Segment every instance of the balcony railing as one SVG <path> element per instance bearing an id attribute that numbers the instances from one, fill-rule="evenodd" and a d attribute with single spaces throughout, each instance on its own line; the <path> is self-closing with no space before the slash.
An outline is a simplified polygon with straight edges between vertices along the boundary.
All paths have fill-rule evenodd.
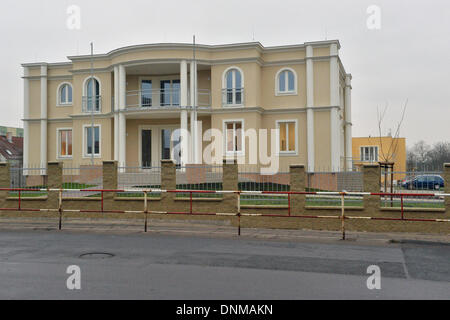
<path id="1" fill-rule="evenodd" d="M 164 108 L 180 107 L 180 89 L 153 89 L 149 90 L 142 90 L 126 91 L 126 108 L 129 109 Z M 211 107 L 211 95 L 209 89 L 199 89 L 197 92 L 197 99 L 196 104 L 200 107 Z M 188 104 L 190 104 L 190 95 L 188 91 Z M 114 101 L 114 97 L 112 97 L 112 101 Z"/>
<path id="2" fill-rule="evenodd" d="M 225 106 L 239 106 L 244 105 L 244 88 L 233 88 L 227 89 L 229 88 L 225 89 L 222 89 L 222 105 Z"/>
<path id="3" fill-rule="evenodd" d="M 101 112 L 101 103 L 102 101 L 101 96 L 83 96 L 82 99 L 82 112 L 86 113 L 90 113 L 92 112 L 97 113 Z"/>

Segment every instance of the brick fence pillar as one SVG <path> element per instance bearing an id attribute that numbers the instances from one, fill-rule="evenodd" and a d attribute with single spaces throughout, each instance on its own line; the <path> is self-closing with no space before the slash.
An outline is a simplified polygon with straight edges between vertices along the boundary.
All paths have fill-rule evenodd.
<path id="1" fill-rule="evenodd" d="M 305 167 L 302 163 L 298 165 L 290 165 L 290 191 L 297 192 L 304 192 L 306 185 Z M 299 213 L 299 214 L 303 212 L 305 208 L 306 202 L 306 195 L 290 195 L 291 210 L 291 214 Z"/>
<path id="2" fill-rule="evenodd" d="M 57 188 L 58 189 L 62 187 L 62 174 L 63 164 L 60 162 L 48 162 L 47 175 L 47 187 L 51 189 Z M 47 203 L 47 207 L 56 209 L 58 206 L 59 192 L 54 191 L 50 191 L 48 194 Z"/>
<path id="3" fill-rule="evenodd" d="M 443 170 L 444 186 L 444 191 L 446 194 L 450 194 L 450 163 L 445 163 L 444 166 Z M 450 214 L 450 197 L 448 196 L 444 199 L 445 203 L 446 214 Z"/>
<path id="4" fill-rule="evenodd" d="M 176 168 L 175 163 L 171 160 L 161 160 L 161 190 L 176 190 Z M 175 193 L 161 193 L 161 206 L 164 211 L 172 211 L 171 209 L 176 207 L 175 199 L 176 195 Z"/>
<path id="5" fill-rule="evenodd" d="M 238 190 L 238 168 L 237 161 L 230 162 L 229 160 L 224 160 L 223 163 L 223 174 L 222 172 L 223 178 L 223 190 L 228 191 L 233 191 Z M 238 210 L 237 206 L 238 194 L 223 194 L 223 201 L 220 209 L 216 210 L 216 212 L 229 213 L 234 213 Z"/>
<path id="6" fill-rule="evenodd" d="M 380 175 L 381 173 L 379 164 L 369 164 L 363 166 L 363 192 L 371 192 L 376 193 L 380 192 Z M 363 198 L 364 208 L 365 213 L 371 216 L 375 215 L 380 212 L 380 196 L 366 196 L 366 194 Z"/>
<path id="7" fill-rule="evenodd" d="M 0 188 L 9 188 L 10 186 L 10 177 L 9 163 L 0 163 Z M 0 207 L 5 208 L 6 206 L 6 200 L 8 196 L 8 191 L 0 191 Z"/>
<path id="8" fill-rule="evenodd" d="M 103 189 L 113 190 L 118 188 L 118 161 L 103 161 L 102 170 L 102 181 Z M 104 200 L 104 204 L 105 208 L 114 208 L 113 200 L 114 202 L 115 192 L 105 192 L 103 196 Z"/>

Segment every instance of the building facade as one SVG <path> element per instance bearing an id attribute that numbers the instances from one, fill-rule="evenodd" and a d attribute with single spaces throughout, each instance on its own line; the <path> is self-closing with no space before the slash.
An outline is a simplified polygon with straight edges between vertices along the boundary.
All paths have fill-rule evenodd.
<path id="1" fill-rule="evenodd" d="M 254 144 L 249 129 L 268 131 L 268 138 L 257 146 L 267 145 L 270 153 L 272 143 L 277 144 L 276 153 L 281 166 L 303 163 L 312 171 L 319 166 L 338 170 L 349 167 L 352 148 L 351 131 L 351 75 L 346 73 L 339 57 L 340 45 L 338 41 L 322 41 L 287 46 L 265 47 L 258 42 L 224 45 L 154 44 L 125 47 L 103 54 L 68 57 L 69 63 L 24 63 L 24 165 L 35 164 L 45 166 L 48 161 L 69 161 L 80 164 L 95 160 L 116 160 L 123 166 L 149 167 L 163 159 L 172 159 L 182 164 L 199 164 L 205 160 L 212 128 L 222 132 L 220 158 L 236 158 L 242 163 L 250 163 L 255 152 L 252 148 Z"/>
<path id="2" fill-rule="evenodd" d="M 6 135 L 0 134 L 0 162 L 9 162 L 12 164 L 17 165 L 22 163 L 23 147 L 23 138 L 15 136 L 9 131 Z"/>
<path id="3" fill-rule="evenodd" d="M 376 163 L 381 163 L 385 162 L 390 163 L 394 163 L 393 170 L 395 172 L 392 179 L 399 180 L 404 179 L 406 175 L 406 138 L 396 138 L 389 136 L 385 137 L 355 137 L 352 139 L 353 153 L 353 159 L 354 167 L 361 167 L 365 164 Z"/>
<path id="4" fill-rule="evenodd" d="M 0 126 L 0 136 L 6 136 L 9 134 L 10 134 L 14 137 L 23 137 L 23 128 L 9 127 L 4 126 Z"/>

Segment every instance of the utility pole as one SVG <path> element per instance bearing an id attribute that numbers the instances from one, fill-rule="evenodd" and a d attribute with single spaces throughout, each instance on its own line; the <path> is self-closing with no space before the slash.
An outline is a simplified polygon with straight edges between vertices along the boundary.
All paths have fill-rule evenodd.
<path id="1" fill-rule="evenodd" d="M 91 152 L 91 164 L 93 167 L 94 163 L 94 158 L 95 142 L 94 121 L 94 108 L 96 104 L 96 100 L 97 98 L 95 94 L 96 94 L 93 71 L 93 42 L 91 42 L 90 45 L 91 49 L 90 70 L 91 75 L 90 79 L 91 89 L 92 90 L 91 95 L 92 99 L 91 104 L 91 141 L 92 145 Z M 87 102 L 89 106 L 89 91 L 88 93 Z"/>
<path id="2" fill-rule="evenodd" d="M 191 148 L 192 156 L 193 163 L 197 163 L 197 145 L 196 147 L 197 141 L 197 115 L 196 106 L 197 90 L 196 86 L 197 78 L 197 67 L 196 60 L 195 39 L 195 35 L 193 35 L 193 55 L 192 64 L 195 66 L 191 70 L 195 71 L 191 79 L 193 83 L 191 83 L 192 88 L 193 88 L 191 92 L 193 95 L 191 102 L 192 102 L 191 123 L 192 121 L 191 130 L 191 138 L 192 144 Z"/>

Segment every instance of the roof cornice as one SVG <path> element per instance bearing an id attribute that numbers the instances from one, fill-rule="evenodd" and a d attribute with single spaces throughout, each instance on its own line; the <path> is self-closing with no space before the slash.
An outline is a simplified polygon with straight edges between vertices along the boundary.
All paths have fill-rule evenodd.
<path id="1" fill-rule="evenodd" d="M 115 49 L 105 54 L 83 55 L 68 56 L 69 62 L 48 63 L 44 62 L 26 63 L 21 64 L 22 67 L 35 68 L 43 66 L 54 68 L 62 67 L 61 68 L 73 66 L 73 62 L 89 61 L 92 59 L 95 61 L 100 60 L 111 59 L 116 56 L 131 52 L 135 52 L 153 50 L 193 50 L 193 44 L 189 43 L 155 43 L 153 44 L 144 44 L 127 46 Z M 229 44 L 213 45 L 196 44 L 195 47 L 197 51 L 209 52 L 210 53 L 221 51 L 244 50 L 252 49 L 257 50 L 260 54 L 292 51 L 305 49 L 307 46 L 318 47 L 326 47 L 336 43 L 339 50 L 341 48 L 339 40 L 325 40 L 321 41 L 307 42 L 300 44 L 273 46 L 264 47 L 260 42 L 253 42 Z"/>
<path id="2" fill-rule="evenodd" d="M 209 45 L 199 44 L 195 45 L 196 51 L 213 52 L 220 51 L 239 50 L 254 49 L 261 53 L 270 52 L 279 52 L 303 49 L 307 46 L 320 47 L 325 47 L 336 43 L 340 49 L 340 44 L 338 40 L 327 40 L 325 41 L 307 42 L 303 44 L 264 47 L 260 42 L 254 42 L 218 45 Z M 68 59 L 74 61 L 87 61 L 91 59 L 96 60 L 110 59 L 118 55 L 130 52 L 153 50 L 192 50 L 194 45 L 186 43 L 156 43 L 154 44 L 147 44 L 127 46 L 113 50 L 105 54 L 88 55 L 68 56 Z"/>

